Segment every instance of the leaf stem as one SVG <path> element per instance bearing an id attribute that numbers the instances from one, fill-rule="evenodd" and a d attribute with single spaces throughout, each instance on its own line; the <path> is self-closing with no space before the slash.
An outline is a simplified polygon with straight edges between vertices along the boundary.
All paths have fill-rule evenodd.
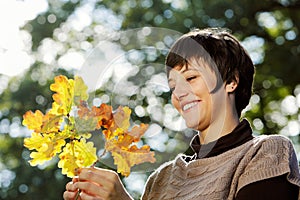
<path id="1" fill-rule="evenodd" d="M 99 155 L 99 158 L 101 158 L 106 154 L 107 150 L 105 148 L 101 155 Z"/>
<path id="2" fill-rule="evenodd" d="M 75 200 L 79 200 L 78 199 L 80 195 L 81 190 L 79 188 L 76 194 L 75 199 Z"/>

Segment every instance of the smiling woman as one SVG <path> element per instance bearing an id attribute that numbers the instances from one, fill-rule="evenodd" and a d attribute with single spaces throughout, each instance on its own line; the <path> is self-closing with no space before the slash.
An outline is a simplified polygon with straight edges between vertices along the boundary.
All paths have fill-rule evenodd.
<path id="1" fill-rule="evenodd" d="M 169 84 L 172 94 L 171 98 L 174 106 L 183 117 L 188 127 L 199 132 L 191 141 L 191 147 L 194 151 L 192 155 L 179 154 L 174 160 L 164 164 L 151 174 L 146 184 L 142 198 L 143 200 L 170 199 L 217 199 L 240 200 L 256 199 L 261 200 L 270 199 L 274 200 L 285 199 L 293 200 L 298 199 L 300 180 L 298 163 L 293 146 L 290 140 L 285 137 L 276 135 L 253 137 L 250 125 L 246 119 L 240 119 L 242 110 L 248 105 L 251 96 L 254 71 L 254 66 L 248 54 L 233 35 L 222 29 L 209 28 L 202 30 L 195 30 L 184 35 L 175 42 L 166 58 L 166 65 Z M 81 191 L 79 199 L 133 199 L 127 192 L 116 174 L 112 171 L 96 168 L 91 169 L 83 169 L 77 177 L 67 184 L 64 199 L 74 199 L 78 190 Z"/>
<path id="2" fill-rule="evenodd" d="M 251 84 L 246 84 L 247 82 L 251 83 L 253 81 L 254 67 L 250 58 L 246 53 L 240 55 L 241 60 L 237 59 L 232 59 L 235 52 L 244 52 L 238 41 L 228 35 L 223 41 L 218 41 L 218 35 L 208 37 L 211 32 L 205 31 L 200 32 L 208 38 L 205 41 L 198 32 L 194 31 L 179 39 L 173 47 L 166 60 L 167 70 L 169 77 L 169 84 L 173 91 L 172 96 L 172 101 L 174 105 L 180 112 L 185 119 L 188 127 L 193 128 L 201 132 L 200 139 L 204 144 L 215 140 L 229 133 L 236 127 L 239 122 L 238 118 L 241 114 L 241 110 L 248 104 L 251 94 Z M 233 93 L 243 93 L 243 98 L 238 97 Z M 242 74 L 239 72 L 241 64 L 245 69 Z M 226 48 L 230 45 L 234 47 L 229 50 Z M 173 74 L 178 74 L 175 79 Z M 185 110 L 186 106 L 191 109 Z M 191 116 L 186 119 L 187 114 Z M 226 118 L 230 120 L 225 123 Z M 238 104 L 234 103 L 237 99 Z M 181 74 L 182 78 L 177 76 Z"/>

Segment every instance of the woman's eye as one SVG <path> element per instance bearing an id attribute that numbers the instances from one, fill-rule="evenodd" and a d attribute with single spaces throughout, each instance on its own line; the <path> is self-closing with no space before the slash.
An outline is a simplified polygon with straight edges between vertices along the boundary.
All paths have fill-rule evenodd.
<path id="1" fill-rule="evenodd" d="M 186 80 L 189 81 L 190 81 L 196 78 L 196 76 L 190 76 L 192 77 L 187 77 Z"/>

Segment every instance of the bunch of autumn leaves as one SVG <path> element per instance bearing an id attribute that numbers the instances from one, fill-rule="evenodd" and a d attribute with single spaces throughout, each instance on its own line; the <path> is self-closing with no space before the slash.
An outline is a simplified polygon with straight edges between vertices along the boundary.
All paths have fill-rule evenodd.
<path id="1" fill-rule="evenodd" d="M 58 167 L 62 168 L 62 174 L 66 174 L 69 178 L 75 176 L 77 169 L 94 165 L 98 160 L 97 151 L 92 141 L 86 141 L 92 136 L 91 132 L 100 129 L 105 138 L 105 143 L 104 150 L 110 152 L 114 160 L 118 172 L 125 176 L 129 176 L 131 167 L 138 164 L 146 162 L 155 162 L 154 153 L 150 151 L 150 147 L 146 144 L 139 148 L 136 146 L 147 129 L 148 125 L 144 124 L 136 125 L 130 128 L 130 118 L 131 110 L 127 107 L 120 107 L 114 111 L 111 106 L 103 103 L 98 107 L 95 106 L 89 107 L 87 102 L 88 98 L 87 87 L 82 79 L 77 76 L 73 79 L 69 79 L 61 74 L 54 79 L 54 83 L 50 85 L 50 90 L 54 91 L 53 98 L 52 108 L 45 114 L 38 110 L 34 112 L 28 110 L 23 117 L 23 124 L 29 129 L 33 131 L 30 138 L 24 138 L 24 146 L 30 150 L 33 150 L 30 155 L 32 159 L 29 163 L 33 166 L 44 163 L 58 155 L 59 160 Z"/>

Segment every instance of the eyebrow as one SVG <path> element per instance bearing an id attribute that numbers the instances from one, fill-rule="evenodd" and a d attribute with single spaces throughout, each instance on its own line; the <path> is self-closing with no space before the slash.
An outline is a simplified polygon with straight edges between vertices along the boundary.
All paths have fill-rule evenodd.
<path id="1" fill-rule="evenodd" d="M 183 74 L 189 71 L 200 71 L 193 68 L 186 68 L 182 71 L 179 71 L 179 73 Z M 169 78 L 168 81 L 169 82 L 174 80 L 175 79 Z"/>

